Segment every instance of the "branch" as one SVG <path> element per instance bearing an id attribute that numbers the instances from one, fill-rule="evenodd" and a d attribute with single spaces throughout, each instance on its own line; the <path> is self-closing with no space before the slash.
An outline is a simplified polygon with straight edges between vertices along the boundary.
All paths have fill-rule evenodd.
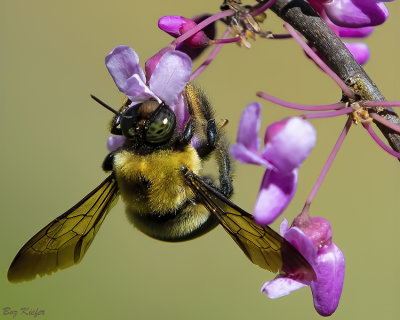
<path id="1" fill-rule="evenodd" d="M 272 11 L 302 34 L 317 51 L 327 64 L 340 78 L 351 86 L 363 99 L 370 100 L 385 100 L 385 98 L 361 66 L 359 65 L 340 39 L 319 16 L 309 4 L 302 0 L 278 0 L 271 8 Z M 396 151 L 400 152 L 400 135 L 377 122 L 375 122 L 377 126 L 386 138 L 392 148 Z M 383 110 L 375 110 L 375 112 L 394 124 L 400 125 L 400 120 L 397 114 L 390 107 Z"/>

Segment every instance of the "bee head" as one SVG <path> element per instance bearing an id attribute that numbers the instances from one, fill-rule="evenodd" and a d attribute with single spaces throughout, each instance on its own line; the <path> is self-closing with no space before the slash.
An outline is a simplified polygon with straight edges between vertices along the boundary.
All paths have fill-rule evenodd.
<path id="1" fill-rule="evenodd" d="M 159 103 L 155 100 L 150 99 L 142 103 L 132 106 L 123 112 L 120 117 L 120 126 L 123 134 L 128 140 L 132 140 L 138 142 L 144 142 L 145 144 L 158 145 L 168 142 L 175 130 L 176 124 L 176 118 L 174 112 L 164 103 Z"/>

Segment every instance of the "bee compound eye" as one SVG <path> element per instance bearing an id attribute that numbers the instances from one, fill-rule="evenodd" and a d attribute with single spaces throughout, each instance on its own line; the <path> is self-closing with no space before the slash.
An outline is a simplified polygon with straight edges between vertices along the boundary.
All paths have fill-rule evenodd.
<path id="1" fill-rule="evenodd" d="M 176 121 L 175 115 L 167 106 L 163 107 L 157 112 L 149 125 L 145 135 L 146 142 L 153 144 L 158 144 L 166 142 L 171 136 L 175 129 Z"/>
<path id="2" fill-rule="evenodd" d="M 123 135 L 129 139 L 129 138 L 133 138 L 136 134 L 137 121 L 138 117 L 137 112 L 138 114 L 138 107 L 139 105 L 134 106 L 136 107 L 132 107 L 128 109 L 121 115 L 120 120 L 120 125 Z"/>

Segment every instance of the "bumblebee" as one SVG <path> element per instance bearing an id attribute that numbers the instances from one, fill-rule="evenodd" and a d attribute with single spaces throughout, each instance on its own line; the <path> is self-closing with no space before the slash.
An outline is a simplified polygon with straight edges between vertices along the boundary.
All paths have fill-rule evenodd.
<path id="1" fill-rule="evenodd" d="M 121 195 L 126 207 L 127 215 L 137 229 L 153 238 L 169 242 L 183 241 L 195 238 L 208 232 L 219 224 L 223 227 L 252 262 L 269 271 L 285 273 L 300 273 L 311 279 L 315 278 L 315 272 L 301 254 L 277 233 L 267 226 L 263 227 L 257 225 L 251 215 L 234 204 L 228 199 L 233 193 L 230 159 L 222 128 L 227 122 L 226 120 L 216 123 L 211 106 L 202 91 L 189 82 L 182 93 L 190 116 L 183 131 L 179 130 L 174 112 L 164 103 L 151 99 L 129 108 L 131 102 L 127 98 L 119 111 L 114 110 L 95 97 L 93 98 L 115 114 L 111 124 L 111 134 L 125 136 L 124 144 L 107 155 L 103 163 L 103 169 L 110 174 L 101 184 L 75 205 L 63 214 L 51 222 L 30 239 L 20 250 L 12 262 L 8 272 L 8 281 L 13 282 L 27 281 L 68 267 L 80 262 L 94 238 L 107 214 Z M 219 175 L 217 182 L 209 176 L 202 175 L 202 165 L 212 157 L 215 157 Z"/>

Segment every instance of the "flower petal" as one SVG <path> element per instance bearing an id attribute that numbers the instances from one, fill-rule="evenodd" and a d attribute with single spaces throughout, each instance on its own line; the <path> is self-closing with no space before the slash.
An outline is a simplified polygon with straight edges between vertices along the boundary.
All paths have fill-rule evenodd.
<path id="1" fill-rule="evenodd" d="M 110 152 L 114 151 L 119 148 L 123 145 L 126 139 L 124 136 L 109 136 L 107 140 L 107 148 Z"/>
<path id="2" fill-rule="evenodd" d="M 370 54 L 369 49 L 367 45 L 363 43 L 344 43 L 348 49 L 354 57 L 359 64 L 361 65 L 365 64 L 369 60 Z"/>
<path id="3" fill-rule="evenodd" d="M 364 38 L 369 36 L 373 32 L 375 28 L 373 27 L 352 28 L 349 28 L 336 26 L 337 34 L 338 32 L 339 37 L 344 38 Z"/>
<path id="4" fill-rule="evenodd" d="M 183 95 L 179 95 L 178 102 L 174 105 L 170 105 L 170 108 L 174 113 L 176 117 L 177 124 L 180 131 L 183 132 L 185 128 L 185 126 L 190 117 L 187 106 L 186 107 L 185 101 Z"/>
<path id="5" fill-rule="evenodd" d="M 242 144 L 235 144 L 231 146 L 230 147 L 230 152 L 233 158 L 245 164 L 253 164 L 263 166 L 269 168 L 270 164 L 264 159 L 261 156 L 258 152 L 254 152 L 248 149 Z"/>
<path id="6" fill-rule="evenodd" d="M 151 91 L 137 74 L 134 74 L 133 76 L 126 80 L 126 87 L 124 93 L 128 96 L 131 101 L 135 103 L 140 102 L 142 102 L 150 98 L 154 98 L 156 100 L 161 104 L 161 100 Z"/>
<path id="7" fill-rule="evenodd" d="M 243 112 L 240 120 L 238 132 L 237 137 L 237 143 L 242 144 L 249 150 L 257 153 L 261 142 L 261 140 L 258 135 L 259 134 L 261 119 L 261 104 L 257 102 L 254 102 L 247 105 Z"/>
<path id="8" fill-rule="evenodd" d="M 114 48 L 105 58 L 106 66 L 111 75 L 120 91 L 124 92 L 126 86 L 126 82 L 132 75 L 137 74 L 140 79 L 144 82 L 145 80 L 145 76 L 143 71 L 139 64 L 139 60 L 138 56 L 134 50 L 128 46 L 122 45 Z"/>
<path id="9" fill-rule="evenodd" d="M 263 179 L 254 208 L 254 220 L 260 225 L 266 225 L 272 223 L 283 211 L 287 206 L 295 193 L 297 182 L 297 169 L 288 174 L 283 174 L 282 172 L 275 170 L 267 169 L 264 175 Z"/>
<path id="10" fill-rule="evenodd" d="M 191 74 L 192 65 L 190 57 L 182 52 L 174 50 L 166 52 L 161 58 L 155 68 L 149 82 L 150 89 L 169 106 L 176 104 L 178 101 L 178 97 L 188 82 Z"/>
<path id="11" fill-rule="evenodd" d="M 279 276 L 274 279 L 274 280 L 266 282 L 261 289 L 261 292 L 264 292 L 268 297 L 272 299 L 279 298 L 286 295 L 307 285 L 297 281 L 290 278 Z"/>
<path id="12" fill-rule="evenodd" d="M 335 311 L 339 303 L 343 285 L 345 270 L 345 263 L 344 256 L 340 249 L 333 243 L 330 245 L 324 247 L 319 250 L 317 260 L 316 259 L 318 280 L 311 283 L 311 288 L 314 302 L 314 306 L 318 313 L 324 316 L 329 316 Z"/>
<path id="13" fill-rule="evenodd" d="M 382 24 L 387 18 L 389 14 L 386 6 L 382 3 L 374 1 L 362 0 L 333 0 L 325 4 L 324 3 L 325 11 L 329 18 L 337 25 L 345 27 L 352 27 L 354 28 L 359 27 L 374 26 Z"/>
<path id="14" fill-rule="evenodd" d="M 269 163 L 264 159 L 261 156 L 258 152 L 259 147 L 261 140 L 258 135 L 260 127 L 261 117 L 260 115 L 261 111 L 261 104 L 257 102 L 249 104 L 244 110 L 241 117 L 237 137 L 237 143 L 230 147 L 230 151 L 233 157 L 237 160 L 243 163 L 250 164 L 254 164 L 269 167 Z"/>
<path id="15" fill-rule="evenodd" d="M 262 157 L 275 166 L 278 170 L 289 173 L 294 169 L 300 167 L 302 162 L 306 159 L 316 143 L 316 132 L 312 125 L 309 122 L 298 117 L 293 117 L 288 120 L 287 119 L 284 127 L 277 133 L 273 136 L 268 136 L 268 140 L 264 149 L 262 152 Z M 281 121 L 270 125 L 273 126 L 280 126 Z"/>
<path id="16" fill-rule="evenodd" d="M 297 249 L 310 264 L 314 269 L 314 263 L 316 259 L 317 255 L 317 251 L 312 242 L 302 230 L 297 227 L 291 227 L 286 233 L 282 235 L 291 245 Z"/>

